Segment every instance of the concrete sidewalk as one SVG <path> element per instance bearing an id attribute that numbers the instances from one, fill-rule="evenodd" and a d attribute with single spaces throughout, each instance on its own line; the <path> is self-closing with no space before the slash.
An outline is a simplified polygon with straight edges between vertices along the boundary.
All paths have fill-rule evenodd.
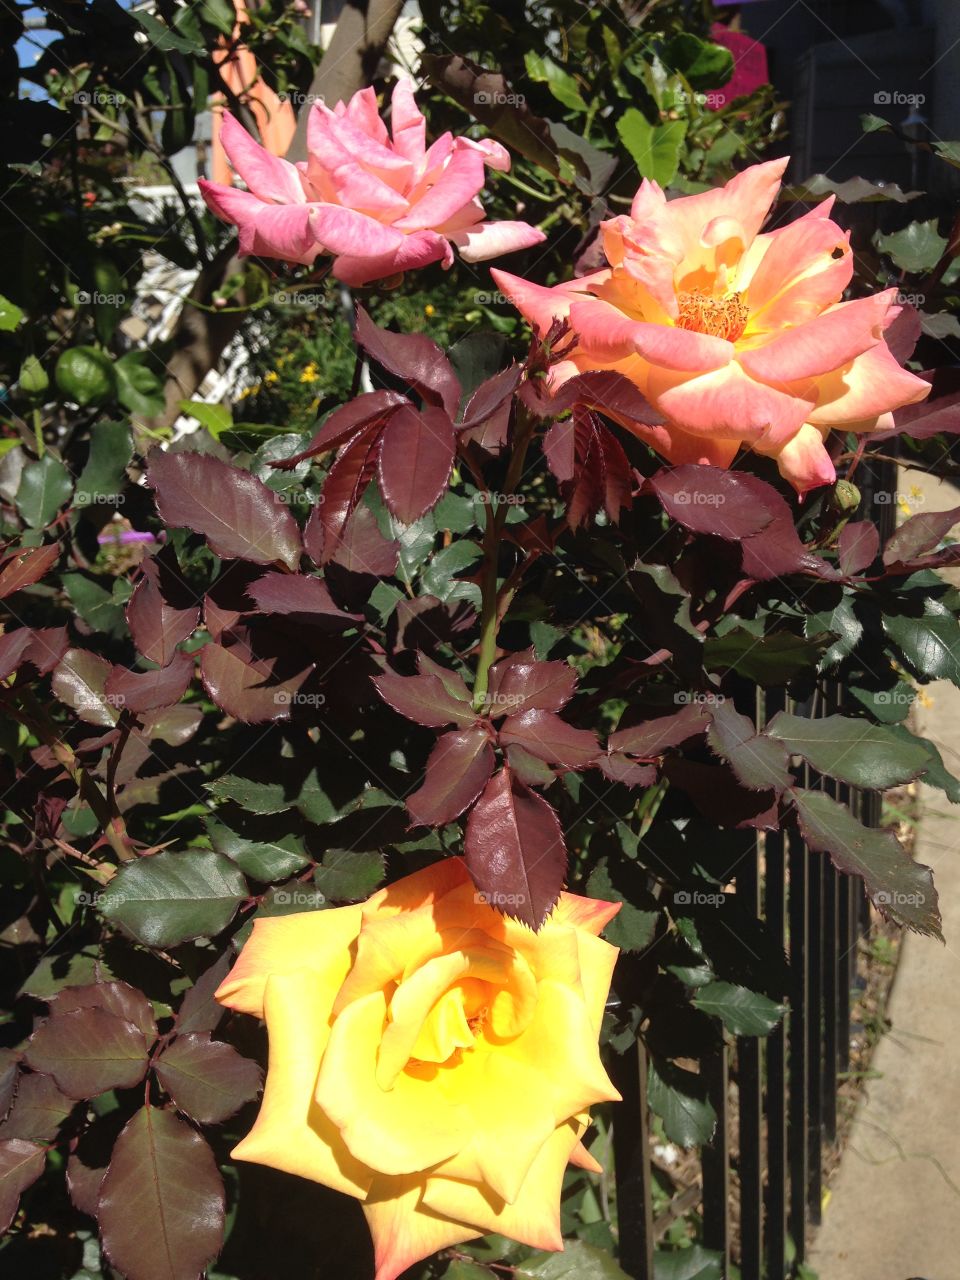
<path id="1" fill-rule="evenodd" d="M 933 868 L 941 906 L 946 944 L 911 934 L 905 938 L 888 1012 L 893 1026 L 877 1047 L 872 1066 L 881 1076 L 867 1084 L 809 1261 L 821 1280 L 960 1280 L 960 806 L 952 806 L 941 792 L 923 786 L 916 858 Z M 917 731 L 938 744 L 948 770 L 960 777 L 960 689 L 943 682 L 928 687 L 932 705 L 916 710 Z M 925 501 L 913 511 L 945 510 L 958 504 L 958 491 L 909 471 L 903 480 L 920 485 Z"/>

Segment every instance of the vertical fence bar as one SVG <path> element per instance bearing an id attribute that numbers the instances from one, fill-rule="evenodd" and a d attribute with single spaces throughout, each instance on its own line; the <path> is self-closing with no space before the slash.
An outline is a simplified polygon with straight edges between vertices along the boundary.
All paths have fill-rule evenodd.
<path id="1" fill-rule="evenodd" d="M 739 1145 L 738 1169 L 740 1188 L 740 1261 L 743 1280 L 760 1280 L 763 1251 L 762 1237 L 763 1171 L 761 1135 L 762 1127 L 762 1041 L 759 1036 L 737 1038 L 737 1066 Z M 752 837 L 750 849 L 738 865 L 737 880 L 737 898 L 747 910 L 759 916 L 760 904 L 759 858 L 756 837 Z"/>
<path id="2" fill-rule="evenodd" d="M 653 1280 L 653 1244 L 651 1167 L 647 1099 L 647 1062 L 644 1047 L 639 1041 L 622 1055 L 611 1056 L 610 1074 L 624 1101 L 617 1105 L 614 1122 L 613 1139 L 619 1234 L 620 1267 L 635 1280 Z"/>
<path id="3" fill-rule="evenodd" d="M 805 1256 L 807 1174 L 807 1009 L 808 867 L 807 854 L 796 828 L 787 831 L 789 888 L 788 896 L 791 990 L 789 1037 L 789 1080 L 787 1150 L 790 1177 L 789 1200 L 789 1229 L 797 1260 L 802 1262 Z"/>
<path id="4" fill-rule="evenodd" d="M 787 1087 L 786 1064 L 787 1029 L 790 1017 L 789 1012 L 768 1038 L 766 1044 L 766 1062 L 765 1099 L 767 1180 L 766 1185 L 765 1245 L 766 1275 L 769 1280 L 783 1280 L 786 1272 L 787 1252 Z M 782 952 L 786 946 L 786 867 L 784 833 L 780 828 L 764 834 L 763 908 L 765 921 L 773 942 Z M 765 694 L 764 714 L 767 720 L 787 705 L 782 691 L 775 690 Z"/>
<path id="5" fill-rule="evenodd" d="M 701 1149 L 701 1163 L 703 1183 L 702 1213 L 703 1217 L 703 1238 L 705 1247 L 722 1254 L 722 1280 L 728 1280 L 730 1248 L 729 1211 L 728 1054 L 723 1032 L 719 1030 L 715 1043 L 701 1060 L 701 1071 L 705 1081 L 707 1095 L 717 1115 L 717 1125 L 713 1140 Z"/>
<path id="6" fill-rule="evenodd" d="M 806 1027 L 807 1045 L 807 1199 L 809 1220 L 816 1225 L 820 1222 L 822 1190 L 821 1174 L 822 1120 L 821 1058 L 823 1009 L 823 883 L 826 860 L 824 855 L 806 850 L 808 876 L 807 949 L 806 953 L 808 982 Z"/>
<path id="7" fill-rule="evenodd" d="M 828 855 L 822 854 L 823 896 L 822 919 L 823 991 L 823 1042 L 821 1087 L 823 1132 L 829 1142 L 835 1141 L 837 1130 L 837 1096 L 839 989 L 839 873 Z M 837 684 L 830 682 L 824 689 L 823 705 L 825 714 L 834 714 L 839 708 L 839 693 Z M 825 790 L 833 798 L 838 799 L 838 785 L 834 779 L 824 779 Z"/>

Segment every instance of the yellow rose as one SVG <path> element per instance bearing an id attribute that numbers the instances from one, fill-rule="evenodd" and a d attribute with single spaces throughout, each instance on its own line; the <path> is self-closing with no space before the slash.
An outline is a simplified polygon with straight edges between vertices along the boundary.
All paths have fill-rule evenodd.
<path id="1" fill-rule="evenodd" d="M 443 1248 L 495 1231 L 541 1249 L 562 1249 L 558 1203 L 566 1163 L 598 1169 L 580 1142 L 591 1104 L 619 1099 L 599 1060 L 598 1037 L 617 949 L 597 936 L 620 906 L 564 893 L 539 934 L 497 913 L 475 890 L 461 858 L 450 858 L 390 885 L 361 905 L 261 919 L 216 996 L 224 1005 L 265 1019 L 270 1039 L 268 1075 L 260 1115 L 233 1156 L 304 1176 L 360 1199 L 374 1239 L 378 1280 L 392 1280 L 415 1262 Z"/>

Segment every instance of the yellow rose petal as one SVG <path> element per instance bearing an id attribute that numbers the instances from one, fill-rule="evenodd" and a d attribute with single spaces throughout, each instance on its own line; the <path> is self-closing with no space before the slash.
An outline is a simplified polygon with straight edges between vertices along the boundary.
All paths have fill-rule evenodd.
<path id="1" fill-rule="evenodd" d="M 387 1005 L 383 993 L 374 993 L 350 1004 L 335 1020 L 317 1081 L 316 1099 L 328 1116 L 337 1124 L 351 1153 L 373 1169 L 391 1175 L 412 1173 L 441 1162 L 463 1148 L 470 1136 L 470 1117 L 467 1109 L 449 1102 L 435 1082 L 438 1073 L 447 1069 L 425 1063 L 415 1076 L 410 1070 L 399 1073 L 392 1089 L 385 1090 L 377 1083 L 377 1055 L 386 1022 Z"/>
<path id="2" fill-rule="evenodd" d="M 318 1069 L 329 1034 L 330 998 L 322 979 L 315 973 L 304 971 L 294 974 L 270 976 L 266 984 L 264 1007 L 269 1033 L 269 1064 L 266 1085 L 259 1115 L 252 1130 L 231 1153 L 236 1158 L 271 1166 L 318 1182 L 362 1199 L 369 1189 L 374 1173 L 351 1156 L 337 1129 L 313 1099 Z"/>
<path id="3" fill-rule="evenodd" d="M 350 949 L 360 929 L 361 906 L 348 906 L 335 909 L 261 918 L 254 922 L 252 933 L 233 968 L 216 991 L 215 998 L 230 1008 L 262 1017 L 264 988 L 268 977 L 273 974 L 290 973 L 307 968 L 323 976 L 331 1005 L 349 970 L 352 960 Z"/>

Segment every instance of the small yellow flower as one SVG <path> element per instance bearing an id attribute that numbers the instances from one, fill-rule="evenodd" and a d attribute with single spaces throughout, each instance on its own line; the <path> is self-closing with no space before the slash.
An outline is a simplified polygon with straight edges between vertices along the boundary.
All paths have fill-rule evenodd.
<path id="1" fill-rule="evenodd" d="M 426 304 L 424 308 L 424 313 L 429 319 L 435 315 L 435 307 L 431 304 Z"/>
<path id="2" fill-rule="evenodd" d="M 315 362 L 310 362 L 302 371 L 299 377 L 300 383 L 311 383 L 317 380 L 318 376 L 317 366 Z"/>
<path id="3" fill-rule="evenodd" d="M 263 382 L 268 385 L 272 385 L 278 381 L 279 376 L 276 371 L 271 370 L 266 373 L 263 378 Z"/>

